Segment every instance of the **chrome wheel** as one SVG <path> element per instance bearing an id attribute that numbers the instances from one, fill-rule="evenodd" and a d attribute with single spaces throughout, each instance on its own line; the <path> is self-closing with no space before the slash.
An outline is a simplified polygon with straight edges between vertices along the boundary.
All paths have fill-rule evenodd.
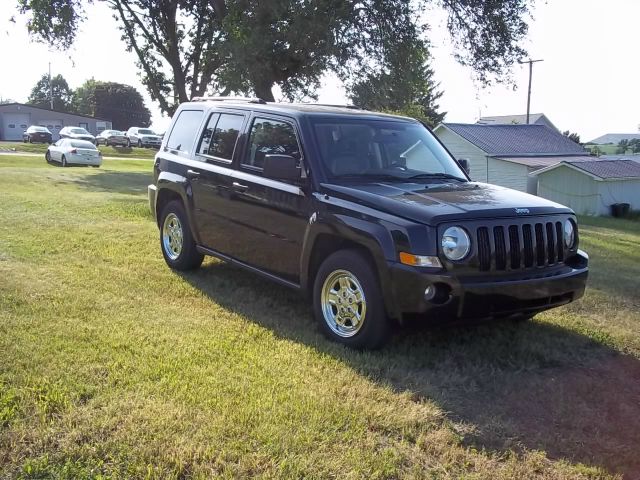
<path id="1" fill-rule="evenodd" d="M 320 300 L 324 319 L 330 329 L 340 337 L 347 338 L 356 335 L 363 325 L 366 313 L 366 302 L 363 288 L 357 278 L 351 272 L 344 270 L 336 270 L 327 276 L 322 288 Z"/>
<path id="2" fill-rule="evenodd" d="M 175 213 L 169 213 L 164 220 L 162 237 L 163 247 L 167 256 L 170 260 L 174 261 L 181 255 L 183 244 L 183 232 L 181 222 Z"/>

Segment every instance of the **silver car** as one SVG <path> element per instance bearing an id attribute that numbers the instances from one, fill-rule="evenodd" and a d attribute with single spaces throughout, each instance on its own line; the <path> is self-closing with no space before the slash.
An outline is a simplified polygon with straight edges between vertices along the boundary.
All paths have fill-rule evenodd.
<path id="1" fill-rule="evenodd" d="M 95 139 L 97 145 L 103 144 L 106 146 L 114 145 L 127 146 L 128 144 L 128 139 L 124 132 L 116 130 L 104 130 L 97 135 Z"/>
<path id="2" fill-rule="evenodd" d="M 95 144 L 95 137 L 89 132 L 85 128 L 79 127 L 69 127 L 69 126 L 61 129 L 59 134 L 61 138 L 66 138 L 89 141 Z"/>
<path id="3" fill-rule="evenodd" d="M 102 154 L 93 143 L 83 140 L 78 140 L 65 138 L 59 140 L 54 144 L 49 146 L 45 155 L 45 158 L 48 163 L 58 162 L 63 168 L 70 165 L 90 165 L 94 167 L 100 167 L 102 163 Z"/>

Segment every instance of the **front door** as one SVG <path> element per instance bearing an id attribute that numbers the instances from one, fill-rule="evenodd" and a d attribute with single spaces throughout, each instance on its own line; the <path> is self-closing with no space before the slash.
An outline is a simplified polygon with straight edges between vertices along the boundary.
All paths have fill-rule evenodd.
<path id="1" fill-rule="evenodd" d="M 245 263 L 295 283 L 299 283 L 299 265 L 305 231 L 308 221 L 309 200 L 298 185 L 263 177 L 262 168 L 265 154 L 284 154 L 293 156 L 303 163 L 302 151 L 296 135 L 295 125 L 292 120 L 270 115 L 253 118 L 246 147 L 241 153 L 240 166 L 231 184 L 231 217 L 236 225 L 234 229 L 234 256 Z"/>

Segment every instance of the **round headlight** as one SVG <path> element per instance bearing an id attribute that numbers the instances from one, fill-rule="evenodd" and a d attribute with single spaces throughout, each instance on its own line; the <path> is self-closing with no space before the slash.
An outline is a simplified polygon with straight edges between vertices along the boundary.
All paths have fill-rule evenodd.
<path id="1" fill-rule="evenodd" d="M 441 244 L 444 255 L 449 259 L 455 261 L 460 260 L 467 256 L 470 250 L 471 244 L 469 236 L 463 228 L 455 226 L 446 229 L 443 235 Z"/>
<path id="2" fill-rule="evenodd" d="M 576 235 L 575 234 L 575 229 L 574 222 L 568 219 L 564 223 L 563 236 L 564 234 L 564 241 L 566 248 L 570 248 L 574 247 Z"/>

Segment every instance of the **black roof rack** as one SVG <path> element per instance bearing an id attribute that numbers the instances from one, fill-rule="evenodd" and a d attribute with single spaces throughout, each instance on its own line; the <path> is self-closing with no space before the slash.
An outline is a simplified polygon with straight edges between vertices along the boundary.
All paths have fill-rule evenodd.
<path id="1" fill-rule="evenodd" d="M 262 104 L 268 103 L 262 99 L 255 97 L 229 96 L 205 96 L 203 97 L 193 97 L 190 101 L 197 102 L 214 101 L 218 101 L 225 102 L 223 101 L 236 102 L 240 102 Z"/>
<path id="2" fill-rule="evenodd" d="M 345 108 L 350 109 L 361 110 L 362 108 L 358 106 L 354 105 L 340 104 L 327 104 L 323 103 L 305 102 L 300 102 L 296 103 L 292 103 L 292 105 L 301 105 L 329 107 L 340 108 Z"/>

